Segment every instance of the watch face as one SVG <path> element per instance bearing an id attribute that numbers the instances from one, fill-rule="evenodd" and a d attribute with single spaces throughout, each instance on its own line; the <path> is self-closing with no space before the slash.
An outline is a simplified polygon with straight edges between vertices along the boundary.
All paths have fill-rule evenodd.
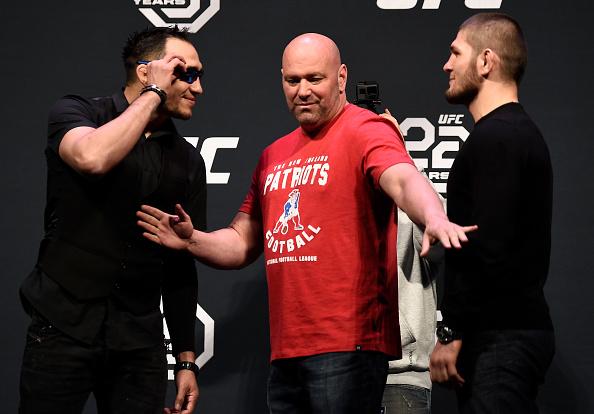
<path id="1" fill-rule="evenodd" d="M 437 329 L 436 334 L 439 342 L 443 344 L 445 344 L 450 343 L 453 339 L 453 332 L 451 329 L 444 325 L 440 325 Z"/>

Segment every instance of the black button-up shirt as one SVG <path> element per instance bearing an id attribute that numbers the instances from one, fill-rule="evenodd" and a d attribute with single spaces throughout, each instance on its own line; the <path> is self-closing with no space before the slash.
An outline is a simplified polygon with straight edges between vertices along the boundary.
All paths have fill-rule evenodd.
<path id="1" fill-rule="evenodd" d="M 110 97 L 87 99 L 72 95 L 61 98 L 50 111 L 46 156 L 48 164 L 48 185 L 45 218 L 45 236 L 41 246 L 39 263 L 23 284 L 21 292 L 25 305 L 33 308 L 63 332 L 85 343 L 103 340 L 109 349 L 130 350 L 156 345 L 163 340 L 162 316 L 159 308 L 161 295 L 174 352 L 194 351 L 194 332 L 197 297 L 197 280 L 193 259 L 185 254 L 174 252 L 153 244 L 142 237 L 142 231 L 136 224 L 135 212 L 143 202 L 173 213 L 174 203 L 181 202 L 197 228 L 205 229 L 206 188 L 204 163 L 197 151 L 178 134 L 171 121 L 147 138 L 141 136 L 132 150 L 117 166 L 100 178 L 85 177 L 72 170 L 58 155 L 59 143 L 68 130 L 81 126 L 97 128 L 119 116 L 129 106 L 121 91 Z"/>

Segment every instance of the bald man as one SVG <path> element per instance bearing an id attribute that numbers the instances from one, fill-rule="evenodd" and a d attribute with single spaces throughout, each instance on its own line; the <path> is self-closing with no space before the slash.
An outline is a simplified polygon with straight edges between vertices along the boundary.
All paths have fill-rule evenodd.
<path id="1" fill-rule="evenodd" d="M 288 107 L 300 126 L 265 149 L 255 170 L 247 197 L 229 227 L 210 233 L 194 230 L 187 214 L 178 206 L 178 216 L 171 216 L 147 205 L 138 213 L 146 238 L 171 248 L 187 250 L 201 261 L 218 267 L 239 268 L 253 261 L 264 251 L 269 291 L 271 358 L 268 398 L 271 413 L 379 413 L 389 360 L 401 354 L 397 306 L 396 203 L 414 220 L 426 227 L 422 252 L 427 252 L 431 243 L 438 240 L 445 246 L 459 248 L 473 226 L 461 227 L 449 222 L 438 197 L 407 155 L 402 139 L 391 122 L 346 101 L 347 67 L 341 63 L 339 50 L 332 40 L 319 34 L 308 33 L 297 37 L 287 45 L 282 58 L 282 84 Z"/>

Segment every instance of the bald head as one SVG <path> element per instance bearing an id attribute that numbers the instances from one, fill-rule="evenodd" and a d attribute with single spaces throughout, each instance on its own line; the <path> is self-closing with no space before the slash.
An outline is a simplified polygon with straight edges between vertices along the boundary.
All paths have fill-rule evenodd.
<path id="1" fill-rule="evenodd" d="M 329 38 L 323 35 L 314 33 L 306 33 L 295 38 L 285 47 L 282 60 L 283 88 L 289 109 L 300 123 L 302 128 L 309 134 L 315 134 L 325 125 L 340 113 L 346 102 L 345 90 L 347 77 L 347 70 L 345 65 L 341 63 L 340 53 L 336 44 Z"/>
<path id="2" fill-rule="evenodd" d="M 314 60 L 325 60 L 329 64 L 338 69 L 341 63 L 341 59 L 339 49 L 333 40 L 323 35 L 315 33 L 307 33 L 298 36 L 291 41 L 286 47 L 283 54 L 282 61 L 283 69 L 286 62 Z"/>

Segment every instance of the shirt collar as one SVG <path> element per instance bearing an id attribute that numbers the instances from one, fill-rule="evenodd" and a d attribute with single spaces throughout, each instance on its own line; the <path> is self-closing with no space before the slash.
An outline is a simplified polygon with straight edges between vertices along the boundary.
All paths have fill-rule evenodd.
<path id="1" fill-rule="evenodd" d="M 112 97 L 115 107 L 117 114 L 121 114 L 128 108 L 129 104 L 124 94 L 124 87 L 120 91 L 113 93 Z M 161 127 L 159 130 L 153 132 L 152 135 L 154 137 L 171 134 L 172 133 L 177 135 L 178 133 L 174 124 L 172 120 L 168 119 Z"/>

